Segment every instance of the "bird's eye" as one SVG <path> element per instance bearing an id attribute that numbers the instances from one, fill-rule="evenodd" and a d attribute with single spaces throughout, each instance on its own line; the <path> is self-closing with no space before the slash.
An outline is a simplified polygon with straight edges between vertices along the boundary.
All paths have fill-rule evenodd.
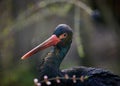
<path id="1" fill-rule="evenodd" d="M 59 38 L 62 39 L 66 38 L 68 34 L 66 33 L 64 33 L 60 35 Z"/>
<path id="2" fill-rule="evenodd" d="M 65 33 L 63 34 L 65 38 L 67 37 L 67 33 Z"/>

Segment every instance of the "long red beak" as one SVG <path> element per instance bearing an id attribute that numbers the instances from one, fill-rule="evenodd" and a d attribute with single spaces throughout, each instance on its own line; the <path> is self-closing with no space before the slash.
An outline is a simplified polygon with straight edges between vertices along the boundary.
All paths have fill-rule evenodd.
<path id="1" fill-rule="evenodd" d="M 53 46 L 60 42 L 60 40 L 56 35 L 52 35 L 51 37 L 44 41 L 44 42 L 40 44 L 36 47 L 31 50 L 21 57 L 21 59 L 25 59 L 31 56 L 39 51 L 51 46 Z"/>

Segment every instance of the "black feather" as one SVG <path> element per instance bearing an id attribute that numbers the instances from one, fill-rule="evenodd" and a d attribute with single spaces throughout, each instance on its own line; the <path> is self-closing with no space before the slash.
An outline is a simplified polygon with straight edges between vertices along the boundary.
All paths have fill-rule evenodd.
<path id="1" fill-rule="evenodd" d="M 48 54 L 44 59 L 42 62 L 41 66 L 39 68 L 39 82 L 42 83 L 42 86 L 47 86 L 49 85 L 46 85 L 46 81 L 44 80 L 44 76 L 46 75 L 48 76 L 48 80 L 52 83 L 51 84 L 50 86 L 120 86 L 120 78 L 119 76 L 112 73 L 106 70 L 99 68 L 83 67 L 83 66 L 71 68 L 72 69 L 66 69 L 61 71 L 59 68 L 61 63 L 68 51 L 71 45 L 72 36 L 72 32 L 71 27 L 70 29 L 67 25 L 63 24 L 62 25 L 58 25 L 55 31 L 53 32 L 58 36 L 60 35 L 58 34 L 67 33 L 68 33 L 68 37 L 66 39 L 68 38 L 67 43 L 65 40 L 66 45 L 63 47 L 64 46 L 57 44 L 59 45 L 54 46 L 54 49 L 49 53 Z M 55 77 L 59 77 L 60 81 L 60 83 L 57 83 L 56 80 L 57 78 Z M 66 74 L 70 77 L 69 78 L 65 78 Z M 64 43 L 64 40 L 63 41 Z"/>

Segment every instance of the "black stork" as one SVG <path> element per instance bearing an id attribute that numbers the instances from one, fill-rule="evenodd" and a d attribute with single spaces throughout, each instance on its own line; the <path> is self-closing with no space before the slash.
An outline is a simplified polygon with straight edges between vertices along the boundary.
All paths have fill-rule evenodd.
<path id="1" fill-rule="evenodd" d="M 36 86 L 45 86 L 49 85 L 54 86 L 120 86 L 120 78 L 119 76 L 112 73 L 106 70 L 104 70 L 100 68 L 82 67 L 84 66 L 76 67 L 69 69 L 60 70 L 59 68 L 61 63 L 68 51 L 71 45 L 72 41 L 73 32 L 71 28 L 68 25 L 64 24 L 59 24 L 54 31 L 52 35 L 52 36 L 42 43 L 36 47 L 34 48 L 23 56 L 22 57 L 21 59 L 25 59 L 31 56 L 39 51 L 40 51 L 48 47 L 53 46 L 53 48 L 47 55 L 44 59 L 41 66 L 40 65 L 39 78 L 39 83 L 36 78 L 35 81 L 37 83 Z M 41 83 L 43 84 L 40 84 Z"/>

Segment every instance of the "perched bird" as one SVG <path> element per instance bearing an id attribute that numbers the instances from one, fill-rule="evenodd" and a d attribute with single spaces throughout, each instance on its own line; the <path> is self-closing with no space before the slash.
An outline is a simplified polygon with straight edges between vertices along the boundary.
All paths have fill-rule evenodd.
<path id="1" fill-rule="evenodd" d="M 120 78 L 119 76 L 112 73 L 106 70 L 105 70 L 98 68 L 85 67 L 81 66 L 80 67 L 76 67 L 69 69 L 60 70 L 59 68 L 61 63 L 68 51 L 71 45 L 72 41 L 73 32 L 71 28 L 68 25 L 64 24 L 59 24 L 54 31 L 52 35 L 52 36 L 42 43 L 36 47 L 34 48 L 23 56 L 22 57 L 21 59 L 25 59 L 31 56 L 39 51 L 40 51 L 48 47 L 53 46 L 53 48 L 47 55 L 44 59 L 40 67 L 39 76 L 39 80 L 35 79 L 36 86 L 49 86 L 47 85 L 56 86 L 120 86 Z"/>

